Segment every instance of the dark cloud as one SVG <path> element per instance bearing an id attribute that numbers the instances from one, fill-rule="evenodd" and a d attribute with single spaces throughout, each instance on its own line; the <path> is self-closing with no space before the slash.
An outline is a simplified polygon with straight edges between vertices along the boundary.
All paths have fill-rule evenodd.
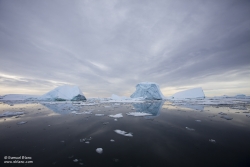
<path id="1" fill-rule="evenodd" d="M 43 93 L 55 86 L 66 83 L 79 85 L 83 91 L 90 96 L 108 96 L 114 93 L 127 96 L 133 92 L 137 83 L 143 81 L 151 81 L 156 82 L 163 88 L 169 87 L 178 89 L 198 85 L 204 87 L 205 92 L 214 88 L 206 83 L 221 83 L 225 82 L 234 84 L 234 93 L 241 91 L 241 85 L 249 81 L 250 72 L 250 18 L 250 2 L 241 0 L 213 1 L 167 1 L 163 0 L 151 1 L 86 1 L 12 1 L 2 0 L 0 4 L 0 74 L 1 90 L 13 87 L 24 89 L 35 89 Z M 244 93 L 250 94 L 250 88 L 245 86 Z M 225 87 L 214 87 L 224 91 Z M 216 93 L 228 93 L 220 91 Z"/>

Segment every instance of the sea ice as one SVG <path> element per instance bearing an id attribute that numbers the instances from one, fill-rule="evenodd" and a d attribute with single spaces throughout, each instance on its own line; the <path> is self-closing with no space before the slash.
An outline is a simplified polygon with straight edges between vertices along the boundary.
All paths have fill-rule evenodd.
<path id="1" fill-rule="evenodd" d="M 120 113 L 113 115 L 109 115 L 109 117 L 118 118 L 119 118 L 123 117 L 122 113 Z"/>
<path id="2" fill-rule="evenodd" d="M 164 95 L 162 94 L 158 85 L 158 84 L 151 82 L 142 82 L 136 85 L 136 91 L 129 97 L 134 98 L 141 98 L 149 100 L 161 100 L 165 99 Z"/>
<path id="3" fill-rule="evenodd" d="M 224 115 L 228 115 L 225 113 L 221 112 L 217 114 Z"/>
<path id="4" fill-rule="evenodd" d="M 188 130 L 190 131 L 194 131 L 196 130 L 188 127 L 184 127 Z"/>
<path id="5" fill-rule="evenodd" d="M 130 112 L 125 114 L 128 114 L 126 115 L 133 116 L 147 116 L 152 115 L 152 114 L 140 112 Z"/>
<path id="6" fill-rule="evenodd" d="M 130 133 L 120 130 L 114 130 L 115 132 L 121 135 L 129 137 L 133 137 L 132 133 Z"/>
<path id="7" fill-rule="evenodd" d="M 27 122 L 23 121 L 16 124 L 19 125 L 26 124 L 28 122 L 26 121 Z"/>
<path id="8" fill-rule="evenodd" d="M 104 114 L 95 114 L 95 116 L 104 116 Z"/>
<path id="9" fill-rule="evenodd" d="M 92 111 L 89 111 L 81 112 L 74 111 L 70 113 L 78 115 L 83 114 L 92 114 Z"/>
<path id="10" fill-rule="evenodd" d="M 213 139 L 209 139 L 209 142 L 214 143 L 215 143 L 217 142 Z"/>
<path id="11" fill-rule="evenodd" d="M 233 118 L 229 116 L 225 115 L 222 115 L 221 118 L 228 120 L 232 120 Z"/>
<path id="12" fill-rule="evenodd" d="M 97 153 L 102 154 L 103 153 L 103 149 L 101 148 L 97 148 L 96 151 Z"/>
<path id="13" fill-rule="evenodd" d="M 6 111 L 8 112 L 4 112 L 3 114 L 0 114 L 0 117 L 10 117 L 19 115 L 23 115 L 25 113 L 23 112 L 16 112 Z"/>

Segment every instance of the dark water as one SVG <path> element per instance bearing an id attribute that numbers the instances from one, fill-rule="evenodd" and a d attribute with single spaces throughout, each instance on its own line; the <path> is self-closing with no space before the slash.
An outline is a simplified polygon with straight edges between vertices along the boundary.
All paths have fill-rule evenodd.
<path id="1" fill-rule="evenodd" d="M 250 166 L 250 120 L 244 112 L 249 111 L 249 106 L 244 110 L 231 109 L 227 106 L 198 106 L 186 107 L 188 108 L 172 106 L 170 102 L 149 102 L 141 104 L 122 104 L 114 107 L 113 103 L 100 104 L 93 106 L 82 106 L 81 108 L 67 104 L 49 104 L 45 105 L 37 103 L 23 103 L 10 106 L 4 103 L 0 104 L 0 114 L 6 111 L 22 111 L 26 113 L 18 118 L 14 117 L 6 117 L 0 118 L 0 140 L 1 146 L 0 150 L 1 166 L 72 166 L 101 167 L 111 166 L 132 167 L 181 166 L 240 166 Z M 13 164 L 5 164 L 4 156 L 17 157 L 24 156 L 32 158 L 24 161 L 33 161 L 33 163 Z M 152 116 L 141 117 L 127 116 L 126 113 L 136 111 L 152 113 Z M 133 133 L 133 137 L 127 137 L 113 132 L 117 129 Z M 93 110 L 92 114 L 85 114 L 79 115 L 71 114 L 72 110 L 79 110 L 78 112 L 89 110 Z M 107 115 L 123 113 L 123 118 L 119 118 L 115 121 Z M 232 120 L 228 120 L 221 118 L 220 111 L 233 118 Z M 90 143 L 80 142 L 80 139 L 88 138 L 91 137 Z M 103 148 L 103 153 L 99 155 L 96 151 L 97 148 Z M 94 116 L 98 113 L 105 114 L 104 116 Z M 28 122 L 24 124 L 16 125 L 21 121 Z M 216 143 L 209 142 L 209 139 L 214 139 Z M 104 126 L 103 122 L 110 122 Z M 195 130 L 187 130 L 186 127 L 190 128 Z M 116 142 L 110 142 L 111 138 Z M 76 158 L 79 162 L 73 162 Z M 198 123 L 196 120 L 202 120 Z"/>

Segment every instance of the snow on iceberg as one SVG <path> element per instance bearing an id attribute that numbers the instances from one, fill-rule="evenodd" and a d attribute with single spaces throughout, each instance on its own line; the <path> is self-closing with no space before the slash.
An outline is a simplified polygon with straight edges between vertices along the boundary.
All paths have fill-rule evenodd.
<path id="1" fill-rule="evenodd" d="M 78 86 L 64 85 L 62 86 L 60 86 L 43 95 L 38 99 L 43 100 L 54 100 L 58 101 L 71 100 L 79 100 L 86 99 L 82 92 Z"/>
<path id="2" fill-rule="evenodd" d="M 134 98 L 138 98 L 142 97 L 147 100 L 161 100 L 165 99 L 164 95 L 162 94 L 158 85 L 158 84 L 151 82 L 142 82 L 136 85 L 136 91 L 129 97 Z"/>
<path id="3" fill-rule="evenodd" d="M 205 95 L 202 89 L 202 88 L 199 87 L 199 88 L 188 89 L 188 90 L 178 92 L 171 96 L 172 99 L 178 99 L 193 98 L 205 98 Z"/>

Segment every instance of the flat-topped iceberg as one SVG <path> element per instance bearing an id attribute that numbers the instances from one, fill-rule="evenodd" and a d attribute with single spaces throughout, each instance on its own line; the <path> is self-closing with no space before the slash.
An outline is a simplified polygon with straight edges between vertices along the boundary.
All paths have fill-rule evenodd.
<path id="1" fill-rule="evenodd" d="M 2 97 L 1 95 L 0 100 L 34 100 L 39 97 L 39 95 L 35 95 L 21 94 L 8 94 L 3 96 Z"/>
<path id="2" fill-rule="evenodd" d="M 161 100 L 165 99 L 164 95 L 162 94 L 158 85 L 158 84 L 151 82 L 142 82 L 136 85 L 136 91 L 129 97 L 133 98 L 137 98 L 141 97 L 147 100 Z"/>
<path id="3" fill-rule="evenodd" d="M 60 86 L 39 97 L 39 100 L 53 100 L 60 101 L 71 100 L 75 101 L 86 100 L 86 99 L 82 92 L 78 86 L 64 85 L 62 86 Z"/>
<path id="4" fill-rule="evenodd" d="M 194 98 L 205 98 L 205 95 L 202 89 L 202 88 L 199 87 L 199 88 L 188 89 L 188 90 L 178 92 L 171 96 L 172 99 L 179 99 Z"/>

